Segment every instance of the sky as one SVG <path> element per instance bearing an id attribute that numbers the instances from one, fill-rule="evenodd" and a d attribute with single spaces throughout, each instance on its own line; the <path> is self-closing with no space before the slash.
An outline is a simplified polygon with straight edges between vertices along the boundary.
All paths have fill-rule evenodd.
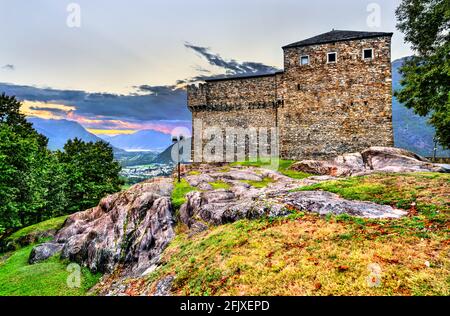
<path id="1" fill-rule="evenodd" d="M 142 0 L 80 0 L 76 1 L 54 0 L 0 0 L 0 91 L 15 95 L 24 102 L 23 110 L 27 115 L 51 119 L 67 119 L 77 121 L 96 135 L 131 133 L 144 129 L 153 129 L 168 133 L 176 126 L 190 127 L 190 114 L 186 107 L 186 95 L 182 85 L 193 81 L 223 74 L 251 74 L 268 72 L 282 68 L 282 46 L 335 29 L 394 32 L 392 51 L 392 60 L 413 54 L 395 27 L 395 10 L 400 0 L 365 1 L 361 0 L 319 0 L 313 1 L 291 0 Z"/>

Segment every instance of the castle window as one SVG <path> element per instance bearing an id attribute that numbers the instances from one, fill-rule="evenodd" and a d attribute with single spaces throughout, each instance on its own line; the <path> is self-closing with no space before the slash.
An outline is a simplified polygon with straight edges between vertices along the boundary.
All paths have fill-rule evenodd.
<path id="1" fill-rule="evenodd" d="M 327 63 L 336 63 L 337 61 L 337 54 L 336 52 L 332 52 L 327 54 Z"/>
<path id="2" fill-rule="evenodd" d="M 306 56 L 301 56 L 300 60 L 300 64 L 303 65 L 309 65 L 310 61 L 309 60 L 309 56 L 305 55 Z"/>
<path id="3" fill-rule="evenodd" d="M 373 59 L 373 49 L 371 48 L 367 49 L 363 49 L 363 59 L 365 60 L 369 59 Z"/>

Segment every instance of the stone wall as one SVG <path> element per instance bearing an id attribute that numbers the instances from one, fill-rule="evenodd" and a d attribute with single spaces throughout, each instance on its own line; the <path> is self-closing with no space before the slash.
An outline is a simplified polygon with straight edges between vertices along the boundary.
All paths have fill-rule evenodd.
<path id="1" fill-rule="evenodd" d="M 282 100 L 277 98 L 279 81 L 279 75 L 274 74 L 255 77 L 226 80 L 214 80 L 198 86 L 188 86 L 188 104 L 192 114 L 193 121 L 197 120 L 201 120 L 202 124 L 202 132 L 212 127 L 216 127 L 220 128 L 223 139 L 226 140 L 226 129 L 232 127 L 249 131 L 254 127 L 258 132 L 260 127 L 267 128 L 276 128 L 277 124 L 277 108 L 282 104 Z M 193 135 L 192 139 L 193 149 L 199 137 L 206 137 L 196 129 L 196 124 L 193 124 Z M 247 155 L 249 151 L 249 141 L 259 145 L 259 138 L 252 139 L 249 137 L 244 145 Z M 235 152 L 241 147 L 236 140 Z M 202 147 L 206 142 L 206 140 L 201 143 Z"/>
<path id="2" fill-rule="evenodd" d="M 360 151 L 371 146 L 393 146 L 392 114 L 391 63 L 390 36 L 294 48 L 286 48 L 284 52 L 285 71 L 274 75 L 234 79 L 209 81 L 199 86 L 188 86 L 188 105 L 193 114 L 193 120 L 202 119 L 203 129 L 212 126 L 218 126 L 223 129 L 227 127 L 278 127 L 281 157 L 291 159 L 324 158 L 347 152 Z M 363 48 L 373 48 L 374 58 L 370 60 L 363 60 Z M 337 52 L 337 62 L 332 64 L 327 62 L 327 52 Z M 310 59 L 309 65 L 300 66 L 300 57 L 304 55 L 308 55 Z M 199 133 L 193 130 L 193 143 Z"/>
<path id="3" fill-rule="evenodd" d="M 392 113 L 391 64 L 390 37 L 383 37 L 361 40 L 285 49 L 285 68 L 282 92 L 285 102 L 279 113 L 281 156 L 293 159 L 327 157 L 346 152 L 360 151 L 372 145 L 383 146 L 393 146 Z M 374 60 L 364 60 L 362 53 L 364 48 L 373 48 Z M 327 63 L 327 52 L 337 52 L 337 63 Z M 301 66 L 299 60 L 302 55 L 309 55 L 310 64 Z"/>

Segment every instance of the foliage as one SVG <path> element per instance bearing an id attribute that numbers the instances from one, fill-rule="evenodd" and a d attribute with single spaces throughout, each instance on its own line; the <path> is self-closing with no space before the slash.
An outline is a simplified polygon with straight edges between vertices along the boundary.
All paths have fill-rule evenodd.
<path id="1" fill-rule="evenodd" d="M 2 94 L 0 98 L 0 237 L 8 235 L 18 229 L 55 217 L 82 210 L 96 205 L 100 199 L 106 194 L 119 191 L 122 182 L 119 177 L 120 165 L 114 161 L 111 147 L 104 142 L 86 143 L 76 139 L 67 143 L 63 152 L 54 153 L 47 149 L 47 139 L 36 131 L 20 111 L 21 104 L 13 97 L 9 97 Z"/>
<path id="2" fill-rule="evenodd" d="M 415 113 L 424 116 L 430 115 L 430 124 L 434 126 L 440 144 L 445 148 L 449 148 L 450 144 L 450 34 L 450 2 L 446 0 L 403 0 L 396 12 L 398 23 L 398 27 L 405 35 L 405 40 L 411 44 L 417 55 L 406 60 L 399 72 L 404 76 L 401 82 L 402 88 L 394 94 L 406 107 L 414 109 Z"/>
<path id="3" fill-rule="evenodd" d="M 113 151 L 112 147 L 105 142 L 87 143 L 75 138 L 74 140 L 70 140 L 65 144 L 63 152 L 57 152 L 58 160 L 62 165 L 68 180 L 67 184 L 70 189 L 67 193 L 69 212 L 75 212 L 84 210 L 97 205 L 98 201 L 106 195 L 111 193 L 120 191 L 123 184 L 123 182 L 119 175 L 121 168 L 120 164 L 114 160 Z"/>
<path id="4" fill-rule="evenodd" d="M 49 259 L 43 262 L 32 265 L 28 265 L 28 259 L 33 246 L 28 246 L 13 253 L 0 264 L 0 296 L 77 296 L 86 295 L 89 289 L 95 285 L 99 280 L 101 276 L 100 274 L 93 274 L 86 268 L 81 268 L 81 287 L 77 288 L 70 288 L 67 284 L 67 280 L 70 274 L 67 270 L 67 266 L 70 262 L 62 261 L 56 256 Z"/>

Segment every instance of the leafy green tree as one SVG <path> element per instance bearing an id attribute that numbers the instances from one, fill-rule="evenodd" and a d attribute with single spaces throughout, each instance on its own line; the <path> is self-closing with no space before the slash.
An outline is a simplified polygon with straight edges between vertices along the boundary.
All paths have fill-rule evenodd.
<path id="1" fill-rule="evenodd" d="M 121 167 L 114 159 L 112 147 L 104 142 L 86 143 L 78 139 L 68 141 L 63 151 L 54 153 L 47 149 L 48 140 L 36 131 L 20 111 L 21 103 L 14 98 L 1 94 L 0 99 L 0 237 L 5 233 L 54 217 L 79 211 L 95 206 L 105 195 L 120 191 L 123 181 L 119 176 Z"/>
<path id="2" fill-rule="evenodd" d="M 396 91 L 395 95 L 406 107 L 414 109 L 417 114 L 430 117 L 429 122 L 436 128 L 436 135 L 441 145 L 446 148 L 450 148 L 450 17 L 450 0 L 403 0 L 396 12 L 398 23 L 397 27 L 405 34 L 405 40 L 410 43 L 417 54 L 408 59 L 400 70 L 404 78 L 401 82 L 402 86 L 401 91 Z"/>
<path id="3" fill-rule="evenodd" d="M 33 217 L 40 202 L 36 197 L 39 193 L 39 189 L 36 185 L 36 179 L 33 179 L 33 169 L 36 165 L 36 159 L 41 149 L 38 138 L 32 137 L 25 138 L 15 132 L 11 126 L 4 124 L 0 124 L 0 233 L 8 228 L 12 229 L 24 226 L 32 222 L 31 217 Z"/>
<path id="4" fill-rule="evenodd" d="M 109 194 L 120 191 L 123 181 L 119 175 L 121 168 L 120 164 L 114 160 L 113 151 L 112 147 L 105 142 L 85 142 L 77 138 L 67 142 L 64 147 L 64 151 L 58 153 L 58 161 L 63 164 L 64 170 L 68 178 L 67 189 L 68 208 L 69 212 L 75 212 L 84 210 L 97 205 L 100 199 Z"/>
<path id="5" fill-rule="evenodd" d="M 23 137 L 33 137 L 37 138 L 40 148 L 46 148 L 48 143 L 48 139 L 44 136 L 38 133 L 26 119 L 25 115 L 20 112 L 21 103 L 13 96 L 8 96 L 3 93 L 0 96 L 0 124 L 5 124 L 13 128 L 14 131 Z"/>

